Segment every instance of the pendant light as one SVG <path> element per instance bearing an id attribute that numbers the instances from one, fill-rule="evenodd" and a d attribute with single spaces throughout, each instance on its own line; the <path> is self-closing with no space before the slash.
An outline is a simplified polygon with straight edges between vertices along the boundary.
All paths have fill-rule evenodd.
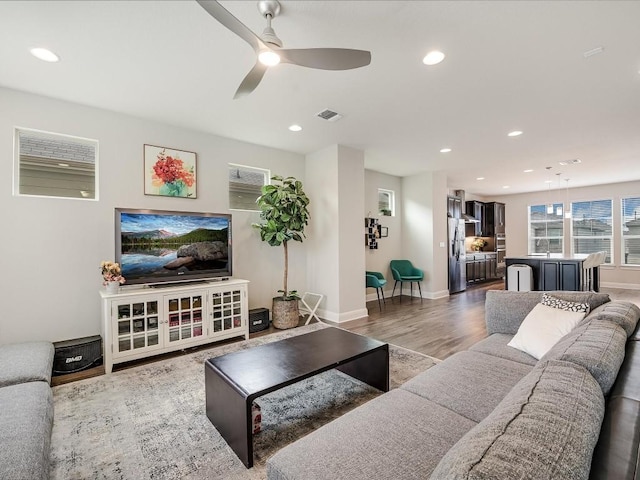
<path id="1" fill-rule="evenodd" d="M 556 215 L 560 217 L 561 217 L 563 213 L 563 208 L 561 203 L 556 209 Z M 560 178 L 561 172 L 560 172 L 556 174 L 558 181 L 558 188 L 560 188 Z"/>
<path id="2" fill-rule="evenodd" d="M 552 167 L 548 166 L 550 167 L 545 167 L 547 171 L 547 176 L 548 178 L 546 182 L 548 186 L 548 197 L 547 199 L 550 203 L 547 204 L 546 211 L 547 215 L 552 215 L 553 213 L 553 204 L 554 203 L 550 202 L 551 198 L 550 189 L 552 181 L 550 178 L 550 171 Z"/>

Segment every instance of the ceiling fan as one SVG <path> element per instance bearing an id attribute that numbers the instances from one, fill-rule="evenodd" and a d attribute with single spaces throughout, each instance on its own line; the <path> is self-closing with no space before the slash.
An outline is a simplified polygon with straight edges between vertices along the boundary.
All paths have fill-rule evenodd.
<path id="1" fill-rule="evenodd" d="M 258 85 L 269 67 L 282 63 L 288 63 L 316 69 L 331 70 L 345 70 L 359 68 L 370 64 L 372 55 L 369 51 L 335 48 L 289 49 L 282 48 L 282 42 L 276 35 L 271 26 L 271 20 L 280 13 L 280 3 L 276 0 L 262 0 L 258 2 L 258 8 L 260 12 L 267 20 L 267 26 L 259 37 L 215 0 L 196 0 L 206 11 L 223 25 L 247 42 L 254 50 L 258 58 L 255 65 L 245 77 L 235 94 L 234 99 L 247 95 L 253 91 Z"/>

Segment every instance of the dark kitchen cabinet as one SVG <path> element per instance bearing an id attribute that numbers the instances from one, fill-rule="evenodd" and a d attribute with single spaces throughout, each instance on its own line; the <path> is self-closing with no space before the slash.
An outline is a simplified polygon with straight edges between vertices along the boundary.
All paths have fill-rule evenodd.
<path id="1" fill-rule="evenodd" d="M 490 202 L 485 204 L 484 215 L 485 224 L 483 228 L 484 235 L 489 236 L 493 236 L 503 234 L 505 234 L 505 204 L 497 202 Z"/>
<path id="2" fill-rule="evenodd" d="M 460 197 L 450 196 L 447 197 L 448 205 L 448 216 L 452 218 L 460 219 L 462 216 L 462 202 Z"/>
<path id="3" fill-rule="evenodd" d="M 551 261 L 546 261 L 542 260 L 540 266 L 540 270 L 539 289 L 543 291 L 563 290 L 574 291 L 580 290 L 581 273 L 579 263 L 575 262 Z"/>
<path id="4" fill-rule="evenodd" d="M 485 205 L 483 202 L 475 201 L 466 201 L 466 213 L 473 216 L 478 222 L 472 223 L 467 224 L 467 236 L 485 236 L 484 228 L 485 228 L 484 222 L 485 214 Z"/>
<path id="5" fill-rule="evenodd" d="M 467 279 L 467 283 L 474 283 L 489 280 L 497 279 L 497 253 L 474 253 L 472 254 L 467 254 L 466 267 Z"/>
<path id="6" fill-rule="evenodd" d="M 516 264 L 523 264 L 531 266 L 533 272 L 534 290 L 543 291 L 553 291 L 557 290 L 572 291 L 582 291 L 582 281 L 581 276 L 583 259 L 561 258 L 533 258 L 529 256 L 527 257 L 514 257 L 505 259 L 508 275 L 509 266 Z M 599 272 L 595 272 L 596 276 L 596 282 L 598 282 Z M 505 287 L 508 287 L 508 278 L 505 278 Z"/>

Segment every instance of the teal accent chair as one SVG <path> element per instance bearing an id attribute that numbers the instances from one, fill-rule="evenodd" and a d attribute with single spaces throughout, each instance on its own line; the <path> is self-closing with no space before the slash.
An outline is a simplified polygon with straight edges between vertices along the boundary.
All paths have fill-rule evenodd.
<path id="1" fill-rule="evenodd" d="M 379 307 L 382 311 L 380 299 L 380 293 L 382 293 L 382 297 L 384 304 L 386 301 L 384 295 L 383 287 L 387 282 L 382 273 L 370 271 L 366 271 L 366 287 L 375 288 L 377 294 Z"/>
<path id="2" fill-rule="evenodd" d="M 424 273 L 421 269 L 415 268 L 409 260 L 391 260 L 390 266 L 394 280 L 395 280 L 392 296 L 393 298 L 398 281 L 401 283 L 400 288 L 400 301 L 402 296 L 402 284 L 405 282 L 410 282 L 411 296 L 412 297 L 413 282 L 417 282 L 422 302 L 422 296 L 420 283 L 424 278 Z"/>

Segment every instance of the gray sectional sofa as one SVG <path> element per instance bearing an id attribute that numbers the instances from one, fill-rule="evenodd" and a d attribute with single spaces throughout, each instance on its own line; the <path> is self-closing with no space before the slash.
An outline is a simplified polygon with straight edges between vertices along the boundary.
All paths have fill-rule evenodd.
<path id="1" fill-rule="evenodd" d="M 53 422 L 53 400 L 50 384 L 54 354 L 53 344 L 46 342 L 31 342 L 19 344 L 0 345 L 0 480 L 40 480 L 49 478 L 49 465 L 50 445 Z"/>
<path id="2" fill-rule="evenodd" d="M 488 291 L 486 301 L 486 322 L 489 336 L 468 350 L 454 355 L 397 388 L 376 398 L 282 449 L 267 461 L 268 480 L 319 479 L 430 479 L 437 480 L 474 479 L 611 479 L 622 480 L 636 478 L 640 420 L 640 352 L 639 334 L 637 330 L 640 308 L 628 302 L 610 301 L 608 295 L 588 292 L 546 292 L 569 301 L 589 303 L 591 311 L 574 329 L 559 341 L 539 360 L 508 345 L 526 316 L 541 301 L 542 292 Z"/>

